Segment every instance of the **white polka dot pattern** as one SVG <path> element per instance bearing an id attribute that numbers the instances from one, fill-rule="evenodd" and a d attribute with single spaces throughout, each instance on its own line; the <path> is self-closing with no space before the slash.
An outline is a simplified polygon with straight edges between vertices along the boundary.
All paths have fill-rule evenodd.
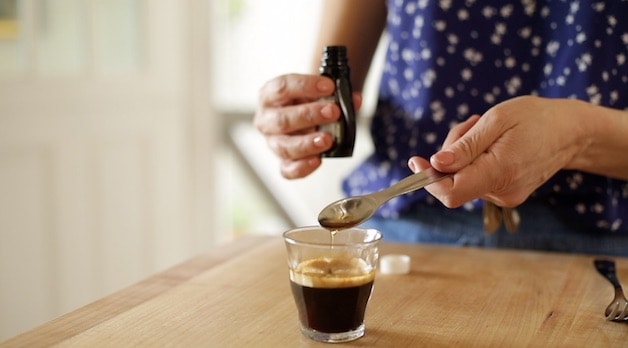
<path id="1" fill-rule="evenodd" d="M 410 174 L 406 161 L 412 154 L 427 157 L 436 152 L 451 127 L 475 113 L 481 114 L 495 104 L 519 95 L 537 95 L 546 97 L 575 98 L 618 109 L 628 109 L 628 1 L 524 0 L 513 1 L 493 0 L 388 0 L 388 33 L 390 38 L 380 89 L 379 99 L 372 125 L 372 133 L 376 151 L 342 183 L 347 195 L 354 195 L 379 190 Z M 547 200 L 575 221 L 589 224 L 602 230 L 628 233 L 628 182 L 574 171 L 560 171 L 533 195 Z M 379 210 L 378 215 L 393 218 L 415 203 L 438 204 L 423 190 L 390 201 Z M 471 202 L 460 209 L 476 210 L 479 202 Z"/>

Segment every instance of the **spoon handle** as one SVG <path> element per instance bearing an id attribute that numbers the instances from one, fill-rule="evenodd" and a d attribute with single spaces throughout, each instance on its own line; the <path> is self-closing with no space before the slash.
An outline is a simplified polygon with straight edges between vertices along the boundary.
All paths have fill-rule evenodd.
<path id="1" fill-rule="evenodd" d="M 418 173 L 410 175 L 387 188 L 378 192 L 378 195 L 385 200 L 420 189 L 428 185 L 438 181 L 451 175 L 452 174 L 442 173 L 431 167 L 430 168 L 423 170 Z"/>

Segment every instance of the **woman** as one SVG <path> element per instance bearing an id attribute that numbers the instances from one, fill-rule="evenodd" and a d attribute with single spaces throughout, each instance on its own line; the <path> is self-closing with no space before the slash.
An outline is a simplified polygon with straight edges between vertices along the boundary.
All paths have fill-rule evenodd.
<path id="1" fill-rule="evenodd" d="M 431 166 L 454 175 L 423 190 L 388 201 L 366 225 L 380 229 L 388 240 L 578 252 L 628 255 L 628 22 L 628 2 L 624 1 L 476 1 L 330 0 L 325 3 L 318 47 L 337 43 L 348 47 L 354 90 L 360 91 L 381 33 L 385 28 L 389 41 L 377 104 L 371 127 L 375 152 L 342 183 L 347 195 L 357 195 L 382 189 L 410 174 Z M 321 165 L 320 154 L 333 146 L 330 135 L 316 130 L 318 125 L 332 122 L 340 116 L 335 104 L 319 100 L 333 91 L 333 82 L 321 76 L 289 74 L 275 78 L 262 87 L 254 125 L 266 136 L 269 147 L 282 158 L 281 171 L 285 178 L 305 177 Z M 517 207 L 521 218 L 519 233 L 483 233 L 481 204 L 483 200 L 505 207 Z M 360 92 L 354 95 L 355 105 L 361 105 Z"/>

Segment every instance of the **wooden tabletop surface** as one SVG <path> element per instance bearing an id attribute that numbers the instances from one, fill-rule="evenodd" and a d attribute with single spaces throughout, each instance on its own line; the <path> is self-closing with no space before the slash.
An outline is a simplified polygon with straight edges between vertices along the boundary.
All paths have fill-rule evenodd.
<path id="1" fill-rule="evenodd" d="M 605 321 L 602 313 L 614 294 L 611 285 L 594 270 L 591 256 L 421 245 L 383 244 L 380 254 L 399 253 L 411 255 L 411 272 L 406 275 L 377 275 L 374 291 L 366 313 L 366 335 L 359 340 L 339 345 L 361 347 L 437 347 L 442 346 L 515 347 L 519 346 L 628 347 L 628 324 Z M 50 346 L 111 347 L 139 347 L 162 346 L 185 347 L 267 347 L 330 346 L 308 340 L 300 334 L 295 306 L 290 292 L 284 245 L 280 237 L 247 237 L 232 244 L 215 249 L 93 303 L 1 343 L 0 347 L 46 347 Z M 616 258 L 619 279 L 628 285 L 628 258 Z"/>

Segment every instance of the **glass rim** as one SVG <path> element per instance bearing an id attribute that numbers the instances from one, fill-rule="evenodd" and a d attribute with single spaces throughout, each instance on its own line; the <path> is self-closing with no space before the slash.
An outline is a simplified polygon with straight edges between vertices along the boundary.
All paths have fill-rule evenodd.
<path id="1" fill-rule="evenodd" d="M 289 229 L 281 234 L 285 242 L 294 245 L 304 245 L 325 247 L 328 248 L 331 243 L 321 242 L 315 242 L 299 240 L 296 238 L 288 236 L 291 234 L 312 230 L 329 231 L 325 228 L 317 225 L 312 225 Z M 373 239 L 367 241 L 355 242 L 347 242 L 337 243 L 334 240 L 334 247 L 351 246 L 366 246 L 380 242 L 383 236 L 381 232 L 375 228 L 361 227 L 356 226 L 356 227 L 347 228 L 346 230 L 350 230 L 368 232 L 375 232 Z M 337 232 L 342 233 L 342 229 Z"/>

